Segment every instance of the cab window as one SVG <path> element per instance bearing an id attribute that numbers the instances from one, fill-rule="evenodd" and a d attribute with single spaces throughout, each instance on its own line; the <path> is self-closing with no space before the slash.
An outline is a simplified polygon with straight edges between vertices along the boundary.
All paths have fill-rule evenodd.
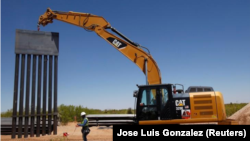
<path id="1" fill-rule="evenodd" d="M 156 105 L 156 90 L 154 89 L 145 89 L 144 91 L 143 89 L 141 101 L 141 105 L 145 106 L 148 105 Z"/>

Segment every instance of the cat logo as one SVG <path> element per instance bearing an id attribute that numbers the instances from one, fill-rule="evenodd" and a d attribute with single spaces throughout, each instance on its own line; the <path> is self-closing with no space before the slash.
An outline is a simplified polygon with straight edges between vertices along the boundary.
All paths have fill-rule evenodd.
<path id="1" fill-rule="evenodd" d="M 185 106 L 185 100 L 176 100 L 175 102 L 176 106 Z"/>
<path id="2" fill-rule="evenodd" d="M 128 45 L 119 40 L 112 37 L 108 37 L 107 40 L 113 45 L 119 49 L 120 49 L 124 48 Z"/>
<path id="3" fill-rule="evenodd" d="M 119 48 L 121 44 L 122 43 L 117 40 L 115 38 L 112 43 L 117 47 Z"/>

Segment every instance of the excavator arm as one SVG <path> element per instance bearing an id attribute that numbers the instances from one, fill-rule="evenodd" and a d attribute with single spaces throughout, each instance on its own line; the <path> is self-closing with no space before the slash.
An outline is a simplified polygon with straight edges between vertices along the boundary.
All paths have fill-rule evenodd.
<path id="1" fill-rule="evenodd" d="M 78 26 L 83 28 L 89 31 L 93 31 L 97 33 L 97 35 L 98 35 L 109 43 L 129 59 L 135 63 L 143 72 L 146 75 L 147 79 L 147 84 L 161 84 L 161 76 L 160 71 L 157 65 L 157 64 L 149 53 L 145 52 L 141 47 L 141 46 L 133 42 L 119 32 L 108 23 L 103 17 L 87 13 L 82 13 L 70 11 L 69 12 L 53 11 L 49 8 L 48 8 L 46 12 L 42 15 L 39 17 L 38 26 L 40 30 L 39 25 L 45 26 L 50 23 L 54 23 L 53 22 L 54 19 Z M 110 29 L 121 37 L 121 38 L 107 31 L 107 29 Z"/>

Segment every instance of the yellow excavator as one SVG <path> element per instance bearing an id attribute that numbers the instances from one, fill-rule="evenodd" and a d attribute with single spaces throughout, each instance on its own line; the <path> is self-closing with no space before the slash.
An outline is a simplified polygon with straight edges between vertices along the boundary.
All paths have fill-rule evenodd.
<path id="1" fill-rule="evenodd" d="M 133 94 L 137 101 L 136 104 L 136 113 L 131 124 L 140 125 L 154 125 L 175 124 L 179 125 L 184 124 L 188 124 L 205 123 L 210 124 L 214 123 L 217 125 L 236 125 L 239 123 L 233 120 L 227 119 L 222 92 L 217 91 L 187 92 L 184 93 L 184 88 L 178 94 L 176 90 L 176 85 L 182 85 L 180 84 L 162 83 L 160 69 L 147 48 L 135 43 L 111 26 L 103 17 L 87 13 L 75 12 L 71 11 L 67 12 L 59 11 L 54 11 L 49 8 L 47 8 L 46 12 L 38 18 L 38 30 L 40 30 L 40 25 L 45 26 L 50 23 L 53 23 L 54 19 L 74 25 L 96 33 L 138 66 L 142 70 L 146 77 L 146 85 L 137 85 L 138 89 Z M 118 35 L 115 35 L 107 30 L 110 30 Z M 105 115 L 100 117 L 96 117 L 99 119 L 102 117 L 105 119 Z M 123 118 L 118 116 L 117 116 L 117 118 Z"/>

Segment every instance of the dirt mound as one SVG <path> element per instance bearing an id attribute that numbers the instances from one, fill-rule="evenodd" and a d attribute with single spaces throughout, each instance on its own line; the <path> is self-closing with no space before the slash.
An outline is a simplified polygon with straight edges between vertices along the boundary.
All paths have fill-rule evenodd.
<path id="1" fill-rule="evenodd" d="M 248 104 L 242 108 L 238 111 L 234 113 L 234 114 L 227 118 L 232 119 L 239 121 L 239 124 L 242 125 L 250 125 L 250 103 Z"/>

